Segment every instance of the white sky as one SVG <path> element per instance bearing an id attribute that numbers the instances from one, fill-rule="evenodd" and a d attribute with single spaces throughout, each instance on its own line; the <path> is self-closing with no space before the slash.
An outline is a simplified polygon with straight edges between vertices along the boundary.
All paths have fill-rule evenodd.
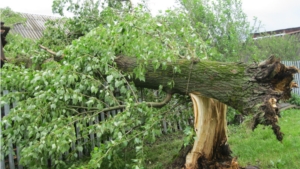
<path id="1" fill-rule="evenodd" d="M 258 18 L 262 23 L 264 27 L 263 27 L 262 31 L 265 31 L 281 29 L 295 27 L 300 27 L 300 0 L 242 0 L 243 4 L 243 11 L 247 14 L 249 21 L 253 20 L 254 16 Z M 51 7 L 52 5 L 52 0 L 0 0 L 0 9 L 7 6 L 15 11 L 29 13 L 47 15 L 53 15 Z M 154 10 L 163 10 L 169 8 L 174 4 L 175 0 L 150 0 L 150 8 Z M 133 0 L 135 2 L 139 0 Z"/>

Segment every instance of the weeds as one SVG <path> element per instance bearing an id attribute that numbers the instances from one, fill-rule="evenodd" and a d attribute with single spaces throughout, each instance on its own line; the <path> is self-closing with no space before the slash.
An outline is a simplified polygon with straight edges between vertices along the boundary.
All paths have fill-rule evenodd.
<path id="1" fill-rule="evenodd" d="M 295 105 L 300 106 L 300 96 L 296 94 L 292 94 L 292 97 L 287 101 L 290 103 Z"/>

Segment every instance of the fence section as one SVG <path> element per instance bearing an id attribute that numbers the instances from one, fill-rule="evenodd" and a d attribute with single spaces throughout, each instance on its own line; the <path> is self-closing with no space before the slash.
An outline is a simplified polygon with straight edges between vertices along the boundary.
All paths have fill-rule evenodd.
<path id="1" fill-rule="evenodd" d="M 300 68 L 300 61 L 280 61 L 287 66 L 296 66 L 299 70 Z M 298 74 L 295 74 L 294 80 L 298 85 L 299 87 L 300 85 L 300 73 L 296 73 Z M 300 88 L 293 88 L 292 93 L 296 94 L 300 96 Z"/>
<path id="2" fill-rule="evenodd" d="M 20 165 L 18 165 L 20 161 L 20 150 L 18 146 L 11 144 L 13 143 L 8 143 L 10 147 L 9 151 L 10 151 L 9 155 L 2 160 L 0 162 L 1 169 L 3 168 L 3 169 L 7 168 L 12 169 L 22 169 L 24 168 Z M 16 103 L 9 105 L 7 104 L 2 107 L 1 108 L 1 119 L 5 116 L 9 114 L 11 108 L 15 107 L 16 105 Z M 8 91 L 3 91 L 3 95 L 5 95 L 9 93 Z M 1 128 L 0 130 L 0 135 L 1 133 Z M 3 154 L 0 155 L 3 156 Z"/>
<path id="3" fill-rule="evenodd" d="M 90 125 L 97 124 L 108 119 L 113 117 L 122 111 L 122 109 L 114 110 L 106 112 L 99 113 L 99 115 L 95 117 L 95 120 L 91 120 L 86 124 L 81 124 L 76 123 L 74 124 L 77 140 L 71 144 L 71 148 L 69 152 L 65 152 L 65 153 L 61 155 L 60 159 L 65 159 L 65 157 L 69 155 L 70 151 L 74 152 L 75 148 L 79 145 L 83 147 L 82 151 L 76 150 L 77 156 L 78 159 L 82 158 L 88 155 L 93 150 L 95 146 L 100 147 L 100 144 L 105 144 L 105 142 L 111 139 L 110 137 L 100 138 L 93 132 L 89 134 L 88 138 L 83 138 L 79 125 L 86 127 Z M 0 157 L 0 169 L 24 169 L 19 163 L 21 158 L 20 154 L 20 150 L 18 146 L 10 143 L 9 142 L 11 149 L 9 155 L 5 156 L 2 161 Z M 161 123 L 161 133 L 169 133 L 184 129 L 184 126 L 191 124 L 193 118 L 191 115 L 188 120 L 186 116 L 183 116 L 175 120 L 173 119 L 164 118 Z M 1 120 L 5 116 L 9 114 L 10 110 L 16 106 L 16 104 L 5 104 L 1 109 Z M 54 160 L 49 159 L 48 162 L 48 167 L 52 169 Z M 139 102 L 143 101 L 143 94 L 140 94 Z M 3 96 L 9 93 L 8 91 L 3 91 Z M 1 127 L 0 129 L 0 135 L 1 133 Z M 0 156 L 3 156 L 2 152 Z"/>

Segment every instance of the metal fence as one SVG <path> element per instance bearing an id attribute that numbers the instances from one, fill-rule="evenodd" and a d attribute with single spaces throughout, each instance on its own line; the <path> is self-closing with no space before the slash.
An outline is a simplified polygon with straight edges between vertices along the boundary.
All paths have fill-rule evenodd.
<path id="1" fill-rule="evenodd" d="M 300 61 L 280 61 L 287 66 L 296 66 L 299 70 L 300 68 Z M 295 77 L 294 81 L 300 86 L 300 73 L 296 73 L 294 77 Z M 294 88 L 292 91 L 292 93 L 296 94 L 300 96 L 300 88 Z"/>

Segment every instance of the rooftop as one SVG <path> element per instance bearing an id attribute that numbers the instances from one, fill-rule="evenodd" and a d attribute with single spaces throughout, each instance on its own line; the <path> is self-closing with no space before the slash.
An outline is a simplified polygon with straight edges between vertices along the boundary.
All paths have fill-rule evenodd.
<path id="1" fill-rule="evenodd" d="M 17 33 L 23 36 L 24 37 L 34 39 L 38 39 L 42 37 L 43 31 L 45 29 L 45 25 L 46 21 L 50 20 L 54 20 L 60 18 L 58 17 L 49 16 L 43 15 L 32 14 L 24 13 L 20 13 L 23 17 L 27 19 L 27 21 L 23 24 L 24 23 L 19 23 L 15 24 L 11 30 L 11 33 Z"/>
<path id="2" fill-rule="evenodd" d="M 296 27 L 292 28 L 289 28 L 276 30 L 263 32 L 255 33 L 253 34 L 253 38 L 263 37 L 267 35 L 278 36 L 289 35 L 296 34 L 300 33 L 300 27 Z"/>

